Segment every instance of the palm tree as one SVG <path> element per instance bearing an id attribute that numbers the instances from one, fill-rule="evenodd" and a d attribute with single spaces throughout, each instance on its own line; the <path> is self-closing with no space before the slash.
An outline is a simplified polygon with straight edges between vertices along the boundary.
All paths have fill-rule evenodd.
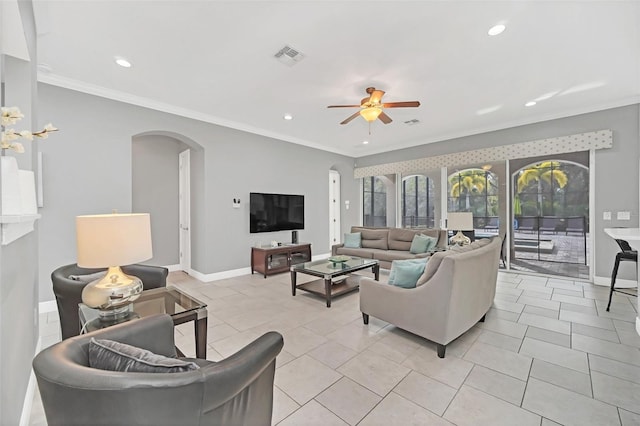
<path id="1" fill-rule="evenodd" d="M 485 171 L 480 169 L 470 169 L 454 174 L 449 177 L 450 191 L 450 197 L 458 198 L 465 194 L 466 200 L 466 211 L 469 211 L 470 207 L 470 202 L 469 198 L 470 194 L 480 194 L 484 192 L 487 179 Z"/>
<path id="2" fill-rule="evenodd" d="M 543 215 L 543 201 L 542 196 L 543 194 L 542 187 L 543 181 L 550 185 L 554 183 L 559 187 L 564 188 L 568 182 L 568 178 L 564 171 L 560 170 L 560 162 L 554 161 L 545 161 L 537 164 L 519 172 L 517 183 L 517 193 L 520 194 L 528 187 L 532 184 L 537 184 L 537 192 L 539 215 Z"/>

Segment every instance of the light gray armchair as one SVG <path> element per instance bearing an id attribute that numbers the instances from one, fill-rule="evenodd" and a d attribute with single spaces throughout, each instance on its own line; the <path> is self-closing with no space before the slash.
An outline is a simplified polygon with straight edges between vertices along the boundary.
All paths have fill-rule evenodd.
<path id="1" fill-rule="evenodd" d="M 430 258 L 416 288 L 402 288 L 365 278 L 360 280 L 360 309 L 363 315 L 364 324 L 368 324 L 370 315 L 383 320 L 403 329 L 435 342 L 437 346 L 438 357 L 444 358 L 447 345 L 472 327 L 479 321 L 484 321 L 484 317 L 491 307 L 494 300 L 501 248 L 501 238 L 495 237 L 490 240 L 486 239 L 479 240 L 458 250 L 454 249 L 435 253 Z"/>
<path id="2" fill-rule="evenodd" d="M 266 333 L 233 355 L 219 362 L 191 359 L 201 367 L 197 370 L 178 373 L 142 373 L 118 372 L 95 369 L 88 366 L 88 348 L 91 337 L 113 340 L 142 348 L 164 356 L 175 357 L 174 326 L 171 316 L 164 314 L 132 321 L 65 340 L 42 351 L 34 359 L 33 364 L 48 424 L 52 425 L 271 425 L 275 360 L 283 346 L 283 337 L 275 332 Z"/>

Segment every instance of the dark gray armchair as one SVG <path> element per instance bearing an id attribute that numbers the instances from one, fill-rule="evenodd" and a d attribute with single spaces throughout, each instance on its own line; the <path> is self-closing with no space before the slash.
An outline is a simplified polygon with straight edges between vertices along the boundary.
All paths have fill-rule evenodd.
<path id="1" fill-rule="evenodd" d="M 53 285 L 53 289 L 56 299 L 60 321 L 62 335 L 62 339 L 66 339 L 73 336 L 77 336 L 80 332 L 78 310 L 78 304 L 82 301 L 81 297 L 83 288 L 89 283 L 87 282 L 70 279 L 69 276 L 74 275 L 89 275 L 106 269 L 107 268 L 90 269 L 78 267 L 77 264 L 70 264 L 58 268 L 52 272 L 51 277 Z M 168 275 L 168 269 L 163 267 L 135 264 L 133 265 L 123 266 L 122 270 L 127 274 L 135 276 L 142 280 L 144 289 L 149 289 L 162 287 L 166 287 L 166 279 Z"/>
<path id="2" fill-rule="evenodd" d="M 283 337 L 277 332 L 266 333 L 233 355 L 219 362 L 191 359 L 200 365 L 200 369 L 181 373 L 140 373 L 118 372 L 95 369 L 88 366 L 88 349 L 90 338 L 113 340 L 146 349 L 161 355 L 175 357 L 174 324 L 169 315 L 162 314 L 128 322 L 65 340 L 42 351 L 34 358 L 33 369 L 36 376 L 48 424 L 52 425 L 270 425 L 273 405 L 273 384 L 276 358 L 283 346 Z"/>

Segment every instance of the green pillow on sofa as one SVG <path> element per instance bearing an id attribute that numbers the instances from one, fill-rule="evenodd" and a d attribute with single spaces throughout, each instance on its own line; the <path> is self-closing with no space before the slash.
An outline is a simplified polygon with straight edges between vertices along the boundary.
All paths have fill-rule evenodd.
<path id="1" fill-rule="evenodd" d="M 415 288 L 418 280 L 423 273 L 427 262 L 429 258 L 419 258 L 421 259 L 393 260 L 388 282 L 392 285 L 404 288 Z"/>
<path id="2" fill-rule="evenodd" d="M 426 235 L 420 234 L 416 234 L 413 239 L 411 244 L 410 251 L 412 254 L 416 254 L 425 253 L 432 250 L 437 245 L 437 239 Z"/>
<path id="3" fill-rule="evenodd" d="M 343 247 L 346 248 L 361 248 L 361 234 L 362 233 L 359 232 L 355 233 L 345 233 L 344 236 L 344 243 Z"/>

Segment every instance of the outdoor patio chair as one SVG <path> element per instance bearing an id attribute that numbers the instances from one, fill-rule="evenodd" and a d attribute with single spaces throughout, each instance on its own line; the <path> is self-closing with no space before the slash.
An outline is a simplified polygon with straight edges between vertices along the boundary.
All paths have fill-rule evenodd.
<path id="1" fill-rule="evenodd" d="M 577 216 L 575 217 L 571 217 L 567 218 L 567 225 L 565 231 L 566 236 L 569 232 L 582 233 L 584 234 L 586 231 L 586 221 L 584 216 Z"/>
<path id="2" fill-rule="evenodd" d="M 560 218 L 552 216 L 545 216 L 541 218 L 539 229 L 542 232 L 557 232 L 559 223 L 560 223 Z"/>
<path id="3" fill-rule="evenodd" d="M 611 281 L 611 285 L 609 299 L 606 311 L 609 311 L 612 299 L 613 292 L 616 291 L 625 294 L 637 297 L 637 294 L 629 293 L 621 290 L 615 289 L 615 283 L 620 262 L 623 261 L 632 261 L 637 263 L 638 254 L 636 250 L 633 250 L 627 241 L 620 239 L 615 239 L 616 243 L 620 246 L 621 251 L 617 253 L 612 274 Z"/>
<path id="4" fill-rule="evenodd" d="M 534 216 L 522 216 L 518 218 L 518 231 L 531 231 L 533 232 L 538 231 L 538 217 Z"/>

